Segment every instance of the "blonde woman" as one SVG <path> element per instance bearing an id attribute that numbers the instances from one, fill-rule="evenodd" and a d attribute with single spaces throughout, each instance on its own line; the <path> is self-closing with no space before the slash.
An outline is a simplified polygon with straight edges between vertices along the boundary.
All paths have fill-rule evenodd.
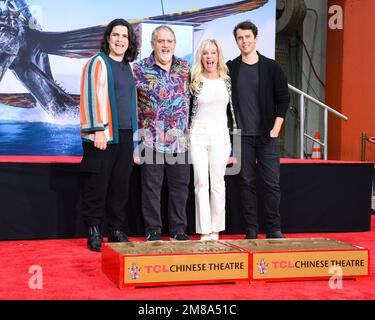
<path id="1" fill-rule="evenodd" d="M 196 232 L 201 235 L 201 240 L 218 240 L 220 231 L 225 230 L 225 184 L 224 177 L 227 163 L 231 149 L 228 124 L 230 124 L 231 129 L 236 128 L 236 122 L 234 116 L 234 112 L 231 101 L 231 84 L 227 68 L 224 62 L 222 52 L 216 40 L 204 40 L 197 51 L 196 61 L 193 67 L 191 87 L 192 99 L 192 105 L 190 133 L 190 149 L 194 172 L 196 223 Z M 229 120 L 226 115 L 230 114 Z"/>

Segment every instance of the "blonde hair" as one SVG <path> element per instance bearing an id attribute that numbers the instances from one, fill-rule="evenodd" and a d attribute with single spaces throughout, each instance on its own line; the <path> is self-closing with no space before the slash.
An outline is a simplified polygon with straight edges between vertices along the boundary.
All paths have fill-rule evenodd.
<path id="1" fill-rule="evenodd" d="M 192 78 L 190 88 L 193 93 L 199 93 L 199 85 L 202 81 L 204 70 L 203 66 L 202 61 L 203 52 L 209 47 L 215 46 L 217 50 L 217 54 L 218 60 L 217 69 L 219 77 L 223 79 L 228 79 L 229 77 L 228 73 L 228 69 L 224 61 L 222 51 L 218 43 L 215 39 L 207 39 L 202 42 L 197 51 L 194 64 L 192 70 Z"/>

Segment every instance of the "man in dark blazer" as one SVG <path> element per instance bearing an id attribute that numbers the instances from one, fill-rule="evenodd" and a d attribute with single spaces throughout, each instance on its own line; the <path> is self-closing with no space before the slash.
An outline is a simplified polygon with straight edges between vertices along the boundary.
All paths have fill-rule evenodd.
<path id="1" fill-rule="evenodd" d="M 279 135 L 289 104 L 288 82 L 281 68 L 275 61 L 264 56 L 256 51 L 258 36 L 258 29 L 251 21 L 245 21 L 238 24 L 234 29 L 233 33 L 241 55 L 235 59 L 227 63 L 232 81 L 233 103 L 238 126 L 241 130 L 241 170 L 239 175 L 240 181 L 240 194 L 246 226 L 246 239 L 256 239 L 258 235 L 258 228 L 257 186 L 261 186 L 266 222 L 266 238 L 284 238 L 281 228 L 281 222 L 279 210 L 280 198 L 280 186 L 279 182 L 280 170 L 280 154 Z M 256 182 L 256 177 L 260 178 L 260 184 Z"/>

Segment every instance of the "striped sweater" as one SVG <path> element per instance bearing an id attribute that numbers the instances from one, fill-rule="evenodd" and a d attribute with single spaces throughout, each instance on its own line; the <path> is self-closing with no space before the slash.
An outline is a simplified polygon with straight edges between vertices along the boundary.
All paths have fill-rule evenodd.
<path id="1" fill-rule="evenodd" d="M 84 67 L 82 72 L 81 91 L 80 109 L 81 119 L 81 136 L 83 141 L 90 142 L 94 142 L 95 131 L 104 131 L 108 144 L 118 144 L 118 119 L 115 93 L 114 80 L 110 64 L 109 58 L 105 53 L 101 52 L 91 58 Z M 136 85 L 134 87 L 131 98 L 131 115 L 133 132 L 137 131 Z"/>

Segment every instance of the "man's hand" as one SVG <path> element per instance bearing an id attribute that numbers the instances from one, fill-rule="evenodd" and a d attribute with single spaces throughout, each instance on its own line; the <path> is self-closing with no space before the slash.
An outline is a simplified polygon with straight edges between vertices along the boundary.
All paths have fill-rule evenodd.
<path id="1" fill-rule="evenodd" d="M 97 131 L 95 132 L 94 145 L 95 147 L 101 150 L 106 150 L 107 146 L 107 140 L 104 131 Z"/>
<path id="2" fill-rule="evenodd" d="M 282 125 L 284 121 L 284 119 L 279 117 L 276 117 L 274 125 L 271 131 L 270 132 L 270 137 L 273 138 L 277 138 L 279 135 L 280 130 Z"/>
<path id="3" fill-rule="evenodd" d="M 273 138 L 277 138 L 279 135 L 279 130 L 275 129 L 272 129 L 270 132 L 270 137 Z"/>

